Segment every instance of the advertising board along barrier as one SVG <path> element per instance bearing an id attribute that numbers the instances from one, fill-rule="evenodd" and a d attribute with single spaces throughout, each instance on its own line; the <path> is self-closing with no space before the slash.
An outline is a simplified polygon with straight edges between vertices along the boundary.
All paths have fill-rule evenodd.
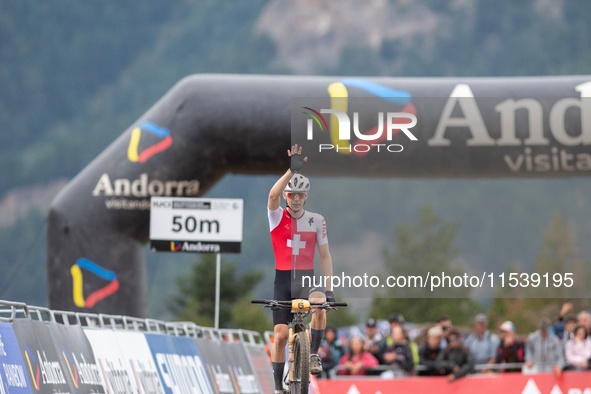
<path id="1" fill-rule="evenodd" d="M 274 394 L 273 373 L 265 348 L 265 344 L 260 334 L 257 332 L 238 329 L 240 330 L 222 330 L 222 332 L 229 332 L 236 336 L 242 345 L 253 373 L 257 378 L 260 389 L 263 394 Z"/>
<path id="2" fill-rule="evenodd" d="M 0 300 L 0 319 L 5 321 L 0 332 L 0 362 L 11 347 L 1 341 L 7 337 L 17 358 L 12 364 L 20 365 L 21 377 L 19 382 L 13 381 L 21 385 L 22 390 L 6 390 L 8 386 L 3 385 L 1 394 L 19 393 L 28 394 L 42 393 L 63 394 L 75 393 L 98 394 L 215 394 L 228 393 L 247 394 L 272 393 L 272 374 L 261 337 L 258 333 L 242 330 L 218 330 L 200 327 L 190 322 L 172 323 L 114 315 L 53 311 L 46 308 L 29 307 L 24 304 L 9 305 Z M 0 374 L 3 382 L 7 374 Z M 266 380 L 262 386 L 259 379 Z"/>
<path id="3" fill-rule="evenodd" d="M 318 380 L 319 391 L 315 394 L 365 394 L 388 393 L 409 393 L 466 394 L 496 394 L 500 393 L 507 394 L 587 394 L 591 393 L 591 371 L 565 372 L 558 378 L 551 373 L 544 373 L 533 375 L 525 375 L 518 373 L 505 373 L 490 375 L 467 376 L 451 383 L 448 382 L 446 377 L 417 377 L 386 380 L 377 378 L 332 380 Z"/>
<path id="4" fill-rule="evenodd" d="M 200 327 L 190 323 L 169 323 L 169 328 L 178 335 L 186 335 L 193 338 L 196 343 L 216 393 L 262 393 L 257 376 L 253 372 L 246 351 L 236 336 L 228 332 L 222 333 L 222 330 Z M 230 336 L 237 342 L 233 345 L 228 342 Z"/>
<path id="5" fill-rule="evenodd" d="M 148 329 L 149 324 L 146 320 L 126 316 L 99 314 L 75 313 L 86 325 L 84 332 L 92 344 L 96 359 L 101 368 L 103 383 L 110 394 L 125 393 L 152 394 L 164 394 L 164 390 L 155 365 L 153 361 L 149 347 L 142 332 Z"/>
<path id="6" fill-rule="evenodd" d="M 0 394 L 32 394 L 30 382 L 27 376 L 26 367 L 21 354 L 15 333 L 11 324 L 0 320 Z"/>
<path id="7" fill-rule="evenodd" d="M 213 384 L 206 370 L 202 357 L 194 339 L 195 338 L 183 337 L 175 337 L 177 336 L 171 338 L 175 349 L 176 355 L 173 355 L 173 359 L 180 359 L 183 367 L 186 371 L 188 376 L 194 381 L 193 387 L 194 391 L 198 389 L 203 393 L 213 393 Z"/>
<path id="8" fill-rule="evenodd" d="M 238 383 L 241 393 L 262 393 L 258 378 L 255 374 L 249 357 L 243 343 L 243 339 L 237 330 L 222 329 L 220 331 L 222 338 L 225 342 L 226 352 L 230 361 L 229 368 L 234 378 Z"/>
<path id="9" fill-rule="evenodd" d="M 137 386 L 142 394 L 165 394 L 162 382 L 159 375 L 147 341 L 143 333 L 139 332 L 118 330 L 114 332 L 120 350 L 125 362 L 132 372 Z"/>
<path id="10" fill-rule="evenodd" d="M 206 394 L 214 394 L 215 392 L 209 376 L 205 368 L 199 351 L 193 338 L 172 336 L 175 330 L 168 330 L 165 325 L 163 332 L 148 332 L 145 336 L 165 389 L 166 394 L 182 394 L 186 393 L 195 394 L 201 393 Z M 166 331 L 170 331 L 171 335 L 166 335 Z M 159 331 L 161 326 L 156 325 Z"/>
<path id="11" fill-rule="evenodd" d="M 47 327 L 62 367 L 67 379 L 75 393 L 92 394 L 106 394 L 101 380 L 99 367 L 96 363 L 92 348 L 80 325 L 60 324 L 54 321 L 47 322 Z"/>
<path id="12" fill-rule="evenodd" d="M 71 377 L 67 375 L 56 349 L 46 321 L 40 320 L 33 320 L 29 317 L 25 318 L 17 318 L 12 321 L 13 328 L 16 335 L 23 360 L 26 364 L 33 393 L 51 394 L 58 393 L 72 393 L 79 392 L 73 382 Z"/>
<path id="13" fill-rule="evenodd" d="M 139 392 L 136 379 L 134 379 L 133 372 L 122 355 L 114 331 L 109 329 L 102 329 L 98 328 L 84 328 L 84 332 L 88 339 L 92 347 L 96 363 L 100 369 L 102 382 L 109 394 L 143 394 Z"/>

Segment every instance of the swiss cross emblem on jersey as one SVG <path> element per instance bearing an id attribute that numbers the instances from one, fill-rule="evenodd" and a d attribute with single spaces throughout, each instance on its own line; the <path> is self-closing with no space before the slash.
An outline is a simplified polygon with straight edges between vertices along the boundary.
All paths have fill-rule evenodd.
<path id="1" fill-rule="evenodd" d="M 326 224 L 323 217 L 317 214 L 306 211 L 303 216 L 298 219 L 292 218 L 287 211 L 278 209 L 274 211 L 269 211 L 269 215 L 271 234 L 276 260 L 276 268 L 280 270 L 301 269 L 313 269 L 314 265 L 314 253 L 317 246 L 328 242 L 326 236 Z"/>
<path id="2" fill-rule="evenodd" d="M 306 241 L 302 240 L 302 239 L 301 235 L 296 233 L 297 234 L 293 234 L 293 239 L 287 239 L 287 246 L 291 248 L 292 250 L 292 255 L 296 256 L 300 254 L 300 249 L 305 249 L 306 247 Z"/>

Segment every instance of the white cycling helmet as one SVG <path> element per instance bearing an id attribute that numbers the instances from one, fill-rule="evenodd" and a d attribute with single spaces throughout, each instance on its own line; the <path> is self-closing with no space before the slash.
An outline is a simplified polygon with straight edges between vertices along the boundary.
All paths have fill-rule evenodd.
<path id="1" fill-rule="evenodd" d="M 308 178 L 300 174 L 294 174 L 284 190 L 286 192 L 309 192 L 310 188 L 310 182 Z"/>

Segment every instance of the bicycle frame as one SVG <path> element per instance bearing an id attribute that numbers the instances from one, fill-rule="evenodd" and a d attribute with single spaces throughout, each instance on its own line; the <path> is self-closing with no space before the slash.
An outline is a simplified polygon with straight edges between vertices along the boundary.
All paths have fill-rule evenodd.
<path id="1" fill-rule="evenodd" d="M 312 302 L 302 299 L 295 299 L 291 301 L 261 300 L 252 300 L 251 302 L 255 304 L 265 304 L 265 306 L 273 310 L 284 309 L 290 309 L 293 314 L 292 320 L 288 325 L 288 355 L 289 367 L 285 382 L 290 388 L 291 393 L 297 383 L 303 393 L 307 393 L 308 386 L 307 385 L 308 377 L 299 379 L 296 383 L 295 372 L 296 358 L 294 346 L 299 333 L 304 332 L 304 344 L 307 348 L 306 352 L 309 358 L 309 343 L 310 331 L 308 326 L 303 321 L 305 317 L 315 310 L 319 309 L 328 310 L 336 309 L 335 306 L 347 306 L 347 303 L 333 302 Z M 306 372 L 309 370 L 309 363 L 303 367 Z M 310 363 L 310 359 L 306 360 L 299 360 L 299 362 Z"/>

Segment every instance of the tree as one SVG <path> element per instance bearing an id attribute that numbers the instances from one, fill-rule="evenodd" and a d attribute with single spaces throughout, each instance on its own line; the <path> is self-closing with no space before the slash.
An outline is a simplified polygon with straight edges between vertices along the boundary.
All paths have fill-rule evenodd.
<path id="1" fill-rule="evenodd" d="M 259 332 L 262 336 L 265 331 L 272 329 L 272 324 L 267 311 L 260 305 L 253 305 L 250 301 L 255 298 L 253 294 L 251 292 L 245 296 L 241 297 L 234 305 L 232 309 L 232 319 L 234 324 L 237 328 L 246 329 Z"/>
<path id="2" fill-rule="evenodd" d="M 418 221 L 413 225 L 402 224 L 397 227 L 394 243 L 395 247 L 394 252 L 385 247 L 383 251 L 385 271 L 387 275 L 402 276 L 413 276 L 420 275 L 425 279 L 427 273 L 436 274 L 443 272 L 447 275 L 452 276 L 463 274 L 458 267 L 454 267 L 453 262 L 457 261 L 458 252 L 454 244 L 459 225 L 457 222 L 444 222 L 433 210 L 430 206 L 421 206 Z M 372 304 L 371 316 L 375 318 L 385 318 L 393 312 L 402 313 L 407 321 L 420 322 L 433 321 L 439 316 L 444 314 L 450 316 L 454 322 L 461 324 L 469 322 L 473 315 L 479 308 L 479 304 L 473 300 L 469 299 L 470 289 L 462 288 L 447 288 L 441 294 L 448 298 L 427 298 L 430 294 L 423 289 L 412 286 L 404 288 L 390 288 L 386 291 L 377 295 Z M 385 283 L 385 278 L 381 278 L 381 283 Z"/>
<path id="3" fill-rule="evenodd" d="M 188 276 L 177 278 L 179 293 L 171 302 L 170 309 L 178 320 L 192 321 L 199 325 L 208 326 L 214 326 L 215 304 L 215 285 L 216 267 L 215 254 L 206 254 L 192 266 L 192 273 Z M 250 302 L 250 293 L 263 277 L 263 272 L 252 270 L 238 276 L 236 272 L 236 265 L 231 262 L 225 262 L 221 265 L 220 286 L 220 312 L 219 323 L 220 327 L 229 327 L 233 325 L 233 308 L 247 298 Z"/>
<path id="4" fill-rule="evenodd" d="M 580 258 L 580 254 L 573 245 L 573 233 L 570 226 L 564 220 L 560 214 L 556 212 L 549 224 L 549 228 L 542 232 L 542 243 L 531 274 L 535 273 L 541 276 L 548 272 L 548 287 L 544 282 L 538 287 L 523 287 L 507 288 L 507 282 L 504 289 L 499 288 L 496 294 L 498 298 L 493 301 L 490 314 L 495 325 L 504 320 L 511 320 L 516 326 L 519 333 L 524 334 L 534 331 L 537 327 L 539 319 L 546 316 L 553 320 L 558 316 L 561 306 L 566 299 L 578 294 L 584 294 L 586 284 L 589 280 L 585 280 L 584 264 Z M 573 287 L 568 288 L 564 286 L 555 287 L 553 275 L 557 273 L 564 277 L 564 273 L 575 273 Z M 587 307 L 589 301 L 582 299 L 572 299 L 576 311 Z M 521 273 L 515 268 L 510 268 L 505 275 L 506 279 L 509 273 Z M 500 298 L 509 295 L 513 298 Z"/>

